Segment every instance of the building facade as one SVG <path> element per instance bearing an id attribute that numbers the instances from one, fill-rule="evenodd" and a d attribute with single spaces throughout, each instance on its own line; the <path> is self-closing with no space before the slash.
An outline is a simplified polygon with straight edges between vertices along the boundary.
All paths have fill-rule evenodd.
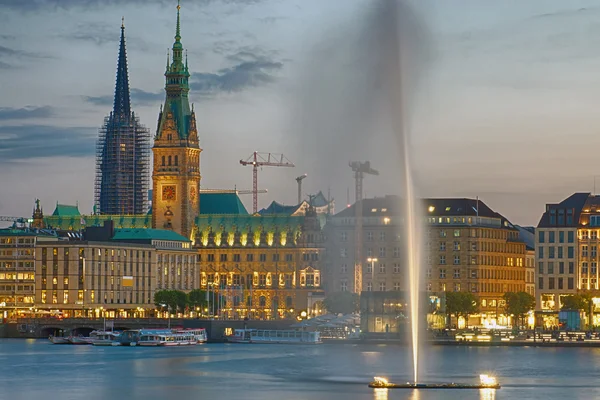
<path id="1" fill-rule="evenodd" d="M 193 231 L 195 219 L 199 214 L 200 164 L 200 148 L 195 116 L 188 99 L 189 87 L 188 80 L 190 76 L 187 63 L 187 55 L 184 63 L 180 31 L 180 8 L 178 5 L 175 41 L 172 48 L 172 60 L 165 73 L 166 81 L 165 89 L 166 93 L 164 108 L 161 107 L 157 131 L 152 150 L 154 154 L 152 200 L 152 227 L 160 229 L 170 229 L 189 238 Z"/>
<path id="2" fill-rule="evenodd" d="M 202 214 L 196 219 L 195 245 L 199 255 L 201 268 L 200 287 L 208 292 L 212 302 L 209 313 L 214 315 L 215 309 L 220 309 L 222 318 L 278 319 L 294 317 L 302 310 L 309 311 L 316 302 L 323 299 L 321 267 L 324 256 L 324 238 L 319 217 L 314 210 L 308 210 L 305 216 L 294 216 L 283 214 L 256 216 L 248 214 L 235 193 L 214 193 L 203 195 L 203 205 L 221 205 L 221 209 L 211 209 L 216 214 Z"/>
<path id="3" fill-rule="evenodd" d="M 504 314 L 504 305 L 503 295 L 507 292 L 526 291 L 526 246 L 519 238 L 519 232 L 506 218 L 492 210 L 484 202 L 474 199 L 422 199 L 421 203 L 425 225 L 423 267 L 421 271 L 426 292 L 432 297 L 439 297 L 441 293 L 449 291 L 469 291 L 480 299 L 480 314 L 470 323 L 488 326 L 508 325 L 510 321 Z M 387 196 L 383 198 L 363 199 L 363 248 L 364 260 L 360 260 L 363 267 L 363 291 L 408 291 L 405 244 L 402 238 L 402 226 L 401 199 L 395 196 Z M 354 205 L 332 217 L 326 229 L 328 240 L 328 256 L 325 291 L 353 291 L 354 268 L 355 264 L 353 246 L 354 240 L 355 212 Z"/>
<path id="4" fill-rule="evenodd" d="M 35 265 L 36 247 L 45 241 L 51 241 L 56 238 L 48 234 L 17 229 L 0 229 L 0 318 L 6 318 L 16 314 L 29 313 L 29 309 L 35 307 Z"/>
<path id="5" fill-rule="evenodd" d="M 105 119 L 97 145 L 97 158 L 95 192 L 95 206 L 97 214 L 124 215 L 144 214 L 148 211 L 147 192 L 149 188 L 150 138 L 148 129 L 141 125 L 135 114 L 131 109 L 128 70 L 125 43 L 124 25 L 122 23 L 113 110 Z"/>
<path id="6" fill-rule="evenodd" d="M 558 312 L 562 306 L 562 299 L 566 296 L 577 294 L 592 294 L 593 306 L 592 313 L 600 312 L 599 279 L 598 263 L 600 262 L 598 253 L 600 229 L 600 197 L 589 193 L 576 193 L 557 204 L 547 204 L 536 230 L 537 271 L 536 271 L 538 323 L 547 327 L 558 326 Z M 594 315 L 592 325 L 600 325 L 600 320 Z"/>
<path id="7" fill-rule="evenodd" d="M 110 223 L 100 228 L 89 228 L 82 234 L 67 232 L 51 240 L 39 241 L 35 251 L 35 307 L 37 312 L 50 312 L 57 309 L 67 317 L 143 317 L 155 309 L 154 292 L 164 288 L 186 291 L 197 288 L 199 270 L 196 253 L 187 239 L 170 231 L 126 229 L 113 230 Z"/>

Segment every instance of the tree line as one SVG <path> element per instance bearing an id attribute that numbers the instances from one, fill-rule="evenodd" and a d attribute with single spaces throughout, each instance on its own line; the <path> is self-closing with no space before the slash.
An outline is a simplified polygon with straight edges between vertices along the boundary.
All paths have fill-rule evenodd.
<path id="1" fill-rule="evenodd" d="M 158 309 L 164 308 L 171 312 L 177 313 L 178 312 L 183 312 L 197 308 L 204 310 L 208 305 L 206 298 L 207 292 L 200 289 L 195 289 L 187 293 L 176 290 L 161 290 L 154 293 L 154 303 Z M 218 300 L 214 300 L 218 303 Z"/>
<path id="2" fill-rule="evenodd" d="M 480 312 L 480 299 L 472 293 L 468 292 L 446 292 L 446 314 L 451 316 L 453 315 L 458 318 L 462 316 L 468 321 L 469 316 Z M 535 297 L 528 293 L 524 292 L 506 292 L 503 297 L 506 306 L 499 308 L 507 314 L 515 316 L 520 325 L 523 325 L 526 314 L 534 309 L 536 304 Z"/>

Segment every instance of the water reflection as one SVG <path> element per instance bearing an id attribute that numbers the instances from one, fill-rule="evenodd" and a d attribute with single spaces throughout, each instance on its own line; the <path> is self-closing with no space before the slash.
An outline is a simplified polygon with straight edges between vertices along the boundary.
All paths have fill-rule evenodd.
<path id="1" fill-rule="evenodd" d="M 480 400 L 495 400 L 496 389 L 480 389 Z"/>
<path id="2" fill-rule="evenodd" d="M 420 400 L 420 390 L 413 390 L 412 393 L 412 397 L 411 395 L 410 400 Z"/>
<path id="3" fill-rule="evenodd" d="M 374 390 L 374 400 L 388 400 L 388 393 L 389 389 L 381 388 L 377 388 L 375 389 Z"/>

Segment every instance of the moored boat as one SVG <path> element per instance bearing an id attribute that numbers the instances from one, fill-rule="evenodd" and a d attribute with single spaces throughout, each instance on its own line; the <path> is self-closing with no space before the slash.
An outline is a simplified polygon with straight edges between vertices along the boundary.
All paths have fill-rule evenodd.
<path id="1" fill-rule="evenodd" d="M 183 346 L 194 345 L 198 344 L 196 337 L 190 333 L 143 333 L 140 337 L 136 345 L 143 346 Z"/>
<path id="2" fill-rule="evenodd" d="M 54 336 L 52 335 L 48 337 L 52 344 L 70 344 L 70 343 L 67 337 Z"/>
<path id="3" fill-rule="evenodd" d="M 175 330 L 174 333 L 183 334 L 188 334 L 193 335 L 195 339 L 198 344 L 207 342 L 207 334 L 205 329 L 203 328 L 185 328 L 187 329 L 183 329 Z"/>
<path id="4" fill-rule="evenodd" d="M 109 332 L 103 331 L 92 331 L 90 334 L 91 344 L 95 346 L 107 346 L 120 345 L 117 341 L 120 335 L 120 332 L 116 332 L 110 331 Z"/>
<path id="5" fill-rule="evenodd" d="M 246 329 L 236 329 L 233 334 L 226 337 L 227 341 L 233 343 L 253 343 L 286 344 L 318 344 L 322 343 L 319 331 L 285 330 L 268 330 Z"/>

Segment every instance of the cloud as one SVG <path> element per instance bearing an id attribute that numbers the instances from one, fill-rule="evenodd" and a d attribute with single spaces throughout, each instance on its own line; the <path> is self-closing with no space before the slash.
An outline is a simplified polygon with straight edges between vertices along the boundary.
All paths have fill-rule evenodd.
<path id="1" fill-rule="evenodd" d="M 0 107 L 0 121 L 21 119 L 46 118 L 54 116 L 54 110 L 52 107 L 48 106 L 39 107 L 27 106 L 28 107 L 20 108 Z"/>
<path id="2" fill-rule="evenodd" d="M 86 24 L 78 23 L 75 31 L 61 35 L 64 38 L 91 42 L 99 46 L 109 43 L 118 43 L 120 35 L 120 30 L 115 28 L 115 26 L 110 26 L 104 23 L 84 23 Z"/>
<path id="3" fill-rule="evenodd" d="M 154 92 L 149 92 L 136 88 L 132 88 L 130 91 L 132 106 L 147 106 L 156 104 L 164 98 L 164 91 Z M 101 106 L 112 106 L 114 101 L 114 95 L 105 95 L 103 96 L 82 96 L 83 100 L 94 105 Z"/>
<path id="4" fill-rule="evenodd" d="M 275 51 L 268 52 L 260 48 L 254 47 L 241 47 L 237 52 L 226 57 L 226 59 L 237 64 L 228 68 L 224 68 L 215 73 L 193 73 L 190 80 L 190 86 L 191 90 L 204 96 L 210 96 L 222 92 L 228 93 L 239 92 L 249 88 L 263 86 L 271 83 L 276 80 L 276 72 L 281 70 L 284 66 L 282 62 L 276 61 L 271 57 L 278 53 Z"/>
<path id="5" fill-rule="evenodd" d="M 65 127 L 42 125 L 25 125 L 23 126 L 0 126 L 0 163 L 4 163 L 33 158 L 48 157 L 54 157 L 85 156 L 95 154 L 95 144 L 98 134 L 98 127 Z"/>
<path id="6" fill-rule="evenodd" d="M 31 52 L 20 50 L 18 50 L 0 45 L 0 63 L 0 68 L 5 69 L 14 67 L 14 65 L 5 61 L 1 60 L 3 58 L 20 59 L 25 58 L 34 59 L 49 58 L 53 57 L 40 53 Z"/>

